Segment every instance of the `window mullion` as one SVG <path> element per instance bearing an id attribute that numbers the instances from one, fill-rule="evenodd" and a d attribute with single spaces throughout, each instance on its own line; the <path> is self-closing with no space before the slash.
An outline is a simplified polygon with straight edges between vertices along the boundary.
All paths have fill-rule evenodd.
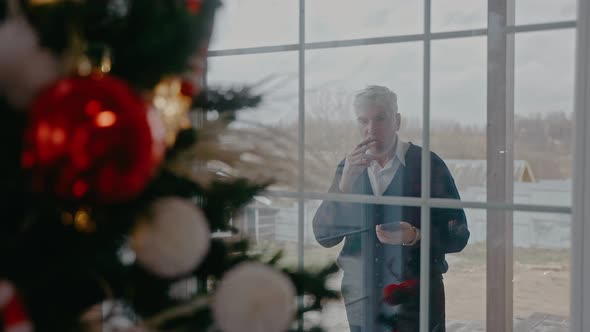
<path id="1" fill-rule="evenodd" d="M 571 300 L 570 311 L 571 323 L 570 330 L 575 332 L 590 331 L 590 318 L 588 314 L 590 299 L 590 286 L 588 282 L 590 278 L 590 246 L 587 241 L 590 237 L 590 227 L 585 226 L 590 219 L 590 205 L 588 205 L 588 196 L 590 192 L 590 154 L 587 150 L 590 146 L 590 136 L 587 131 L 590 126 L 590 118 L 588 111 L 590 103 L 590 2 L 582 0 L 578 0 L 578 11 L 576 51 L 575 119 L 574 179 L 573 184 L 572 252 L 571 273 Z"/>
<path id="2" fill-rule="evenodd" d="M 487 201 L 513 204 L 513 130 L 514 108 L 514 34 L 508 32 L 507 27 L 514 25 L 514 0 L 488 1 L 487 81 Z M 509 210 L 487 210 L 487 307 L 487 332 L 512 332 L 513 326 L 513 212 Z"/>
<path id="3" fill-rule="evenodd" d="M 421 209 L 421 224 L 420 263 L 420 332 L 429 332 L 429 327 L 430 314 L 429 310 L 430 300 L 429 296 L 430 284 L 430 255 L 431 233 L 430 207 L 428 204 L 431 190 L 430 153 L 430 104 L 431 52 L 431 0 L 424 0 L 424 32 L 425 36 L 423 54 L 423 116 L 422 143 L 421 188 L 421 196 L 422 200 Z"/>

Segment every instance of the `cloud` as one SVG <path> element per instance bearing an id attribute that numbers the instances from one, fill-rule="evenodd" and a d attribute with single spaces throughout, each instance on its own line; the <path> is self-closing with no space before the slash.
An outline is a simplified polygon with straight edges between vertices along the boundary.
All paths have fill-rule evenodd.
<path id="1" fill-rule="evenodd" d="M 399 95 L 400 110 L 407 116 L 422 117 L 422 42 L 411 42 L 385 45 L 375 45 L 306 51 L 305 84 L 308 93 L 324 90 L 350 94 L 368 84 L 381 84 L 393 88 Z M 560 110 L 567 112 L 573 112 L 574 52 L 574 29 L 517 34 L 515 62 L 515 111 L 519 114 Z M 433 118 L 455 119 L 465 124 L 485 124 L 487 59 L 487 37 L 471 37 L 459 39 L 433 41 L 431 61 L 431 106 Z M 423 27 L 423 1 L 391 0 L 307 0 L 306 5 L 306 38 L 307 42 L 420 33 Z M 209 80 L 216 84 L 252 83 L 273 74 L 283 81 L 280 86 L 266 91 L 267 100 L 258 111 L 249 111 L 246 116 L 253 120 L 268 123 L 279 121 L 296 121 L 298 112 L 298 52 L 278 53 L 211 58 Z M 217 19 L 214 45 L 214 49 L 296 43 L 298 39 L 298 13 L 297 0 L 226 0 L 226 5 Z M 432 25 L 436 31 L 445 31 L 486 27 L 487 0 L 438 0 L 433 2 Z M 575 0 L 518 0 L 516 4 L 516 21 L 520 24 L 571 19 L 575 18 Z"/>
<path id="2" fill-rule="evenodd" d="M 516 24 L 528 24 L 541 23 L 549 21 L 553 21 L 572 20 L 576 19 L 576 0 L 519 0 L 515 2 L 515 18 Z"/>
<path id="3" fill-rule="evenodd" d="M 486 28 L 487 24 L 487 0 L 438 0 L 432 2 L 432 31 L 442 31 L 461 30 Z"/>
<path id="4" fill-rule="evenodd" d="M 519 34 L 516 39 L 515 62 L 515 112 L 519 114 L 528 114 L 538 112 L 556 111 L 573 112 L 574 72 L 575 55 L 574 51 L 575 41 L 575 30 L 560 30 L 558 31 L 542 32 Z"/>

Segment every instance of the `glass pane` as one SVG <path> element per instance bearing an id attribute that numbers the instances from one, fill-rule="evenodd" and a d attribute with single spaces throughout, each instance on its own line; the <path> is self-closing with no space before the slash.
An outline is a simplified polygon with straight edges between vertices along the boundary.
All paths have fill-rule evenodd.
<path id="1" fill-rule="evenodd" d="M 465 209 L 470 236 L 467 246 L 459 253 L 447 254 L 446 259 L 449 265 L 449 270 L 444 276 L 446 299 L 446 309 L 447 331 L 484 331 L 486 320 L 486 277 L 487 269 L 486 262 L 487 244 L 486 231 L 486 211 L 479 209 Z"/>
<path id="2" fill-rule="evenodd" d="M 432 25 L 431 29 L 434 32 L 460 30 L 481 29 L 487 27 L 487 0 L 436 0 L 432 2 Z"/>
<path id="3" fill-rule="evenodd" d="M 250 204 L 243 208 L 241 212 L 232 218 L 232 225 L 239 229 L 241 237 L 249 239 L 253 250 L 266 254 L 271 255 L 279 250 L 283 250 L 283 257 L 280 262 L 281 266 L 296 267 L 298 263 L 298 257 L 296 248 L 297 242 L 297 201 L 293 199 L 261 196 L 256 196 Z"/>
<path id="4" fill-rule="evenodd" d="M 558 21 L 571 20 L 576 20 L 576 0 L 515 0 L 515 20 L 517 25 Z"/>
<path id="5" fill-rule="evenodd" d="M 208 65 L 209 71 L 207 77 L 208 85 L 214 87 L 232 87 L 253 86 L 253 92 L 262 94 L 264 100 L 256 109 L 249 109 L 238 113 L 239 119 L 271 125 L 286 121 L 296 123 L 298 113 L 297 80 L 297 52 L 285 52 L 283 53 L 261 54 L 233 56 L 213 57 L 208 58 Z M 236 86 L 236 82 L 240 82 L 240 85 Z"/>
<path id="6" fill-rule="evenodd" d="M 309 51 L 306 55 L 306 94 L 305 98 L 306 114 L 305 118 L 306 164 L 306 177 L 316 179 L 306 187 L 307 191 L 326 192 L 330 186 L 337 165 L 364 138 L 357 121 L 357 115 L 353 108 L 355 93 L 372 85 L 378 85 L 388 88 L 397 95 L 397 105 L 402 123 L 399 134 L 400 140 L 414 142 L 421 137 L 422 99 L 422 43 L 404 43 L 400 44 L 368 46 Z M 383 140 L 393 140 L 393 134 Z"/>
<path id="7" fill-rule="evenodd" d="M 333 279 L 334 285 L 342 288 L 343 296 L 341 303 L 332 303 L 327 315 L 314 318 L 330 331 L 347 331 L 349 327 L 342 322 L 348 322 L 351 331 L 392 331 L 381 324 L 369 329 L 379 311 L 401 331 L 417 331 L 419 323 L 419 264 L 420 250 L 419 231 L 421 227 L 420 207 L 347 203 L 326 200 L 321 201 L 307 201 L 306 206 L 306 241 L 304 261 L 306 266 L 316 266 L 318 262 L 327 263 L 336 261 L 341 269 L 341 275 Z M 478 258 L 470 259 L 462 253 L 444 256 L 450 252 L 461 252 L 465 247 L 469 236 L 465 217 L 462 210 L 431 209 L 432 232 L 430 297 L 431 331 L 438 331 L 444 325 L 445 305 L 445 292 L 449 301 L 461 301 L 465 292 L 460 283 L 473 278 L 472 269 L 476 266 L 485 272 L 485 263 Z M 444 291 L 443 278 L 450 264 L 454 270 L 451 287 Z M 469 294 L 469 304 L 478 303 L 481 299 Z M 469 287 L 478 287 L 481 280 L 471 280 Z M 480 253 L 476 248 L 471 250 L 474 257 Z M 456 315 L 454 319 L 465 317 Z"/>
<path id="8" fill-rule="evenodd" d="M 298 181 L 298 141 L 297 137 L 298 129 L 297 121 L 298 113 L 297 52 L 291 52 L 280 53 L 214 57 L 209 58 L 209 66 L 210 70 L 207 76 L 208 85 L 214 88 L 234 88 L 239 89 L 244 86 L 252 87 L 252 93 L 262 95 L 262 101 L 257 107 L 242 110 L 237 113 L 237 120 L 231 124 L 230 138 L 235 138 L 231 141 L 242 150 L 249 149 L 257 155 L 263 155 L 264 162 L 260 165 L 260 159 L 248 159 L 256 166 L 242 167 L 241 171 L 254 177 L 261 177 L 267 179 L 271 177 L 276 180 L 273 184 L 275 188 L 279 187 L 283 190 L 296 190 Z M 214 119 L 219 116 L 214 112 L 209 112 L 206 117 Z M 241 82 L 237 86 L 234 82 Z"/>
<path id="9" fill-rule="evenodd" d="M 514 133 L 515 162 L 514 169 L 514 181 L 515 201 L 519 203 L 562 205 L 571 205 L 571 197 L 573 141 L 574 65 L 575 30 L 561 30 L 557 31 L 520 34 L 516 34 L 515 67 L 515 110 Z"/>
<path id="10" fill-rule="evenodd" d="M 225 0 L 217 15 L 210 49 L 225 49 L 286 44 L 292 44 L 298 42 L 298 16 L 299 10 L 298 1 L 270 0 Z"/>
<path id="11" fill-rule="evenodd" d="M 312 270 L 324 267 L 337 261 L 337 259 L 344 245 L 343 241 L 331 247 L 323 247 L 316 239 L 313 228 L 313 218 L 322 201 L 310 200 L 305 202 L 304 249 L 304 266 L 308 269 Z M 321 314 L 312 313 L 305 315 L 305 328 L 306 330 L 315 325 L 319 325 L 323 327 L 326 332 L 340 332 L 349 330 L 349 326 L 347 322 L 347 318 L 344 299 L 337 300 L 326 303 Z M 340 293 L 343 275 L 342 269 L 336 274 L 328 281 L 328 287 Z"/>
<path id="12" fill-rule="evenodd" d="M 487 68 L 486 37 L 472 37 L 468 38 L 434 41 L 432 42 L 431 87 L 431 150 L 438 154 L 446 164 L 453 177 L 462 199 L 470 201 L 485 201 L 486 195 L 486 123 L 487 119 L 486 110 L 486 74 Z"/>
<path id="13" fill-rule="evenodd" d="M 423 31 L 423 1 L 389 0 L 367 0 L 363 1 L 353 0 L 312 0 L 306 2 L 306 41 L 310 42 L 388 36 L 394 35 L 415 34 Z"/>
<path id="14" fill-rule="evenodd" d="M 570 280 L 571 230 L 571 215 L 514 212 L 514 309 L 515 331 L 569 331 Z"/>

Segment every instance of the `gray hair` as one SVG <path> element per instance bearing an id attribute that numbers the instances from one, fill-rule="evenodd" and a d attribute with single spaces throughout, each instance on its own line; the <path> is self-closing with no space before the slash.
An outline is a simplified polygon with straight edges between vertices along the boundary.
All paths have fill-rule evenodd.
<path id="1" fill-rule="evenodd" d="M 398 109 L 397 100 L 397 95 L 392 91 L 386 87 L 377 85 L 370 85 L 365 88 L 359 91 L 355 95 L 353 105 L 356 111 L 360 108 L 367 107 L 371 107 L 378 106 L 383 108 L 389 111 L 393 114 L 397 113 Z"/>

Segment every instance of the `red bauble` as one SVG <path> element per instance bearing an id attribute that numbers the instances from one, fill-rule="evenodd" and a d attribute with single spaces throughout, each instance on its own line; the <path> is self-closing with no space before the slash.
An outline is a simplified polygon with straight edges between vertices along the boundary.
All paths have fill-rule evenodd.
<path id="1" fill-rule="evenodd" d="M 398 283 L 393 283 L 386 286 L 383 290 L 383 301 L 388 304 L 394 306 L 399 304 L 408 302 L 412 297 L 417 296 L 419 290 L 418 286 L 418 282 L 415 278 Z"/>
<path id="2" fill-rule="evenodd" d="M 72 77 L 60 80 L 43 92 L 37 99 L 33 105 L 30 122 L 25 134 L 25 147 L 22 159 L 23 166 L 31 170 L 34 188 L 40 191 L 54 193 L 61 198 L 106 203 L 119 202 L 134 198 L 143 190 L 153 174 L 161 159 L 162 154 L 160 148 L 162 144 L 153 133 L 153 118 L 148 120 L 147 107 L 144 101 L 138 96 L 121 80 L 107 76 L 90 76 L 88 77 Z"/>
<path id="3" fill-rule="evenodd" d="M 186 5 L 189 12 L 193 14 L 198 14 L 200 11 L 203 4 L 202 5 L 202 0 L 186 0 Z"/>
<path id="4" fill-rule="evenodd" d="M 190 81 L 185 79 L 181 83 L 180 93 L 184 96 L 191 97 L 193 97 L 195 93 L 195 88 L 194 84 Z"/>

